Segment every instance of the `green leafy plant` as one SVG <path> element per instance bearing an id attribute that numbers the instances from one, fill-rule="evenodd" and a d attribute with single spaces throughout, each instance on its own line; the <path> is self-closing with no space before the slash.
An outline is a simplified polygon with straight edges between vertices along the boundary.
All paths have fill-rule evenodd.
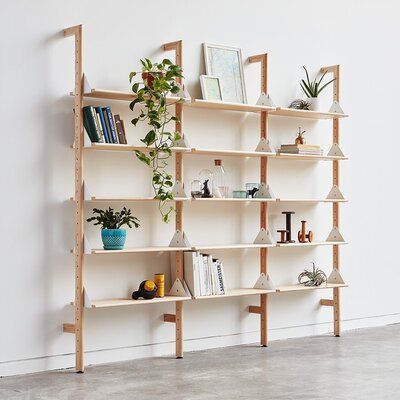
<path id="1" fill-rule="evenodd" d="M 322 75 L 318 82 L 316 77 L 313 81 L 310 81 L 309 76 L 307 69 L 303 65 L 303 69 L 305 70 L 307 82 L 303 79 L 301 81 L 300 85 L 307 97 L 312 98 L 316 98 L 320 94 L 322 90 L 335 80 L 335 78 L 326 83 L 322 86 L 321 85 L 322 81 L 326 74 L 326 70 Z"/>
<path id="2" fill-rule="evenodd" d="M 172 188 L 173 184 L 172 177 L 166 170 L 167 165 L 172 153 L 171 148 L 181 137 L 178 133 L 167 128 L 171 122 L 177 122 L 178 118 L 168 109 L 183 99 L 172 102 L 166 101 L 169 94 L 176 95 L 180 89 L 178 80 L 183 77 L 181 68 L 165 58 L 161 63 L 153 63 L 148 59 L 140 60 L 142 65 L 142 81 L 133 83 L 132 90 L 136 97 L 129 105 L 132 112 L 136 107 L 140 107 L 139 115 L 131 121 L 135 127 L 140 121 L 144 122 L 149 126 L 149 130 L 141 140 L 150 150 L 147 155 L 141 151 L 135 151 L 137 158 L 153 169 L 152 184 L 155 196 L 159 201 L 159 209 L 164 222 L 169 222 L 171 213 L 175 211 L 173 206 L 166 207 L 166 203 L 173 198 Z M 129 79 L 131 83 L 137 72 L 130 72 Z"/>
<path id="3" fill-rule="evenodd" d="M 137 228 L 139 227 L 139 221 L 136 217 L 132 215 L 131 210 L 124 207 L 120 212 L 116 212 L 111 208 L 109 206 L 108 210 L 103 210 L 95 208 L 93 210 L 93 214 L 98 214 L 99 215 L 88 218 L 87 222 L 97 221 L 93 225 L 101 225 L 101 229 L 119 229 L 126 224 L 130 228 L 134 227 Z"/>
<path id="4" fill-rule="evenodd" d="M 299 274 L 298 278 L 298 282 L 303 285 L 306 286 L 319 286 L 323 283 L 327 281 L 327 278 L 325 273 L 321 270 L 316 268 L 315 264 L 316 263 L 312 262 L 313 267 L 312 271 L 309 271 L 305 270 L 301 273 Z"/>

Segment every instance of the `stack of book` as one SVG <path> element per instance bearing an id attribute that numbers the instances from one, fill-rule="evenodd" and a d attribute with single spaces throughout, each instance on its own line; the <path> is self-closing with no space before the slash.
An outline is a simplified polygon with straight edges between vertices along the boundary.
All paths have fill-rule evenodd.
<path id="1" fill-rule="evenodd" d="M 199 253 L 200 252 L 184 252 L 184 275 L 187 286 L 190 291 L 192 296 L 195 297 L 217 295 L 225 295 L 226 289 L 224 270 L 221 261 L 212 257 L 212 255 Z"/>
<path id="2" fill-rule="evenodd" d="M 288 144 L 286 145 L 281 145 L 280 149 L 277 151 L 280 153 L 298 154 L 313 155 L 323 155 L 323 150 L 318 145 L 298 144 Z"/>
<path id="3" fill-rule="evenodd" d="M 118 114 L 113 115 L 109 106 L 103 107 L 85 106 L 83 109 L 83 121 L 84 127 L 91 141 L 92 142 L 118 144 L 127 144 L 125 130 L 123 121 Z"/>

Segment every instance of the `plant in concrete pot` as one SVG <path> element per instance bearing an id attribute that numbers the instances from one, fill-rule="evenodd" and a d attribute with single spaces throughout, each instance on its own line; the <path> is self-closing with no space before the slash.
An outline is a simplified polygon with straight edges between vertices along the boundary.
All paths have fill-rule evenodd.
<path id="1" fill-rule="evenodd" d="M 180 89 L 177 79 L 182 78 L 181 68 L 165 58 L 161 63 L 153 63 L 148 59 L 140 60 L 142 65 L 141 77 L 143 81 L 133 83 L 132 88 L 135 98 L 130 104 L 130 109 L 139 108 L 139 115 L 131 120 L 134 127 L 140 122 L 145 122 L 148 129 L 147 133 L 141 140 L 150 150 L 145 153 L 138 150 L 134 152 L 139 160 L 152 168 L 152 185 L 155 196 L 159 201 L 159 209 L 163 222 L 169 222 L 171 214 L 175 211 L 173 206 L 166 207 L 167 202 L 173 199 L 172 188 L 173 184 L 172 177 L 166 170 L 168 160 L 171 156 L 174 143 L 182 137 L 172 129 L 171 123 L 179 121 L 170 111 L 170 107 L 184 99 L 179 99 L 173 102 L 167 99 L 168 95 L 176 95 Z M 130 72 L 129 78 L 131 83 L 137 72 Z"/>
<path id="2" fill-rule="evenodd" d="M 334 78 L 321 86 L 323 78 L 325 77 L 326 72 L 324 72 L 318 81 L 316 76 L 313 81 L 310 81 L 309 75 L 307 69 L 303 66 L 306 76 L 306 81 L 302 78 L 300 85 L 307 97 L 307 101 L 310 105 L 310 110 L 319 110 L 319 94 L 330 84 L 336 79 Z"/>
<path id="3" fill-rule="evenodd" d="M 116 212 L 111 208 L 109 206 L 108 210 L 103 210 L 95 208 L 93 210 L 93 214 L 96 215 L 87 219 L 87 222 L 97 221 L 93 225 L 101 225 L 101 234 L 104 250 L 120 250 L 124 248 L 126 237 L 126 230 L 120 228 L 126 224 L 129 228 L 133 227 L 138 228 L 140 222 L 136 217 L 132 215 L 131 210 L 124 207 L 120 212 Z"/>

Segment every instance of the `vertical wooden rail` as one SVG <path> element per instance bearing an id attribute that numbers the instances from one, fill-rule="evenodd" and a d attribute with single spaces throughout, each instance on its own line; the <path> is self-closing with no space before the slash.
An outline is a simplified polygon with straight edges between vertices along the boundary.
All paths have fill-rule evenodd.
<path id="1" fill-rule="evenodd" d="M 76 372 L 84 372 L 83 322 L 83 318 L 84 314 L 83 309 L 83 260 L 84 256 L 83 231 L 83 204 L 84 200 L 83 185 L 83 151 L 84 141 L 83 134 L 82 97 L 83 83 L 82 60 L 82 25 L 77 25 L 64 30 L 64 36 L 74 36 L 75 40 L 75 77 L 74 102 L 75 162 L 75 326 L 76 368 Z"/>
<path id="2" fill-rule="evenodd" d="M 339 288 L 333 288 L 333 302 L 334 324 L 334 336 L 340 336 L 341 327 L 340 326 L 340 295 Z M 339 95 L 340 73 L 339 65 L 332 66 L 321 68 L 321 72 L 332 72 L 335 79 L 333 87 L 333 99 L 339 102 Z M 339 118 L 333 118 L 333 143 L 339 144 Z M 332 172 L 333 184 L 339 186 L 339 161 L 335 160 L 333 163 L 333 168 Z M 339 227 L 339 203 L 333 203 L 332 220 L 333 226 Z M 333 268 L 340 268 L 339 245 L 333 245 Z"/>
<path id="3" fill-rule="evenodd" d="M 183 301 L 176 301 L 175 325 L 176 333 L 176 358 L 183 358 Z M 182 40 L 163 44 L 164 51 L 175 51 L 175 64 L 183 68 L 182 57 Z M 175 180 L 179 180 L 183 184 L 183 159 L 181 151 L 180 152 L 175 153 Z M 183 201 L 175 201 L 176 211 L 176 230 L 180 230 L 183 234 Z M 175 130 L 181 134 L 182 134 L 183 119 L 183 106 L 180 102 L 175 105 L 175 115 L 178 119 L 175 124 Z M 183 281 L 184 278 L 183 273 L 183 252 L 177 250 L 175 260 L 176 277 Z M 177 82 L 182 85 L 182 79 L 178 77 Z"/>
<path id="4" fill-rule="evenodd" d="M 267 327 L 267 294 L 262 294 L 260 297 L 260 340 L 261 346 L 266 347 L 268 342 L 267 335 L 268 334 Z M 261 92 L 267 93 L 267 76 L 268 54 L 257 55 L 249 57 L 248 61 L 252 63 L 261 62 Z M 260 207 L 260 228 L 267 229 L 268 223 L 268 202 L 261 202 Z M 260 183 L 264 183 L 267 184 L 267 167 L 268 157 L 260 157 Z M 267 266 L 268 248 L 260 248 L 260 273 L 264 273 L 267 274 Z M 260 112 L 260 137 L 266 139 L 267 139 L 267 112 Z"/>

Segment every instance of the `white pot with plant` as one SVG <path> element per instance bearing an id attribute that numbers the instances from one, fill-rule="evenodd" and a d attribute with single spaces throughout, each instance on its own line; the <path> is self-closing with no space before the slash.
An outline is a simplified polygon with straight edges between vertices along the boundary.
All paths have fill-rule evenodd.
<path id="1" fill-rule="evenodd" d="M 300 85 L 307 97 L 307 103 L 309 103 L 309 109 L 315 111 L 320 110 L 320 101 L 319 95 L 322 91 L 324 89 L 336 79 L 334 78 L 321 86 L 324 77 L 326 73 L 325 71 L 317 82 L 317 77 L 315 77 L 313 81 L 310 81 L 309 76 L 307 69 L 303 66 L 304 70 L 305 70 L 307 82 L 302 78 Z"/>

